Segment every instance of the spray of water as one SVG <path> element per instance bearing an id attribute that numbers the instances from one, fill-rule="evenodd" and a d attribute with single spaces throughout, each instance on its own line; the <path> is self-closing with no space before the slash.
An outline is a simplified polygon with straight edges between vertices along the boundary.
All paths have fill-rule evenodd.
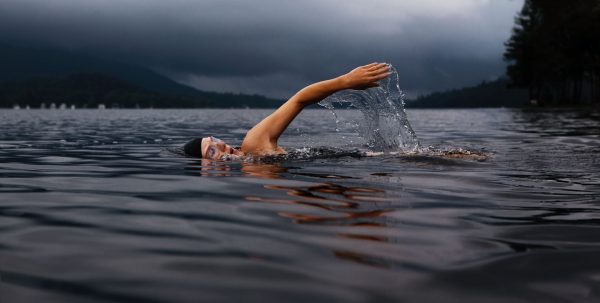
<path id="1" fill-rule="evenodd" d="M 339 127 L 339 120 L 336 111 L 336 104 L 356 109 L 362 113 L 362 119 L 353 123 L 361 137 L 365 139 L 367 144 L 372 151 L 386 151 L 415 152 L 419 147 L 419 141 L 409 122 L 404 106 L 404 94 L 400 88 L 398 74 L 394 67 L 389 64 L 391 73 L 389 77 L 380 81 L 378 87 L 362 90 L 347 90 L 341 91 L 319 102 L 320 105 L 330 110 L 336 120 L 336 131 Z"/>

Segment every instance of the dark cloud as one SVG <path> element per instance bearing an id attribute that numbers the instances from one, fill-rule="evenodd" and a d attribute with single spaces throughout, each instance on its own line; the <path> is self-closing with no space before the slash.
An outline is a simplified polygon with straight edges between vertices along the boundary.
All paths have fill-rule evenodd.
<path id="1" fill-rule="evenodd" d="M 288 95 L 306 83 L 334 76 L 355 66 L 375 61 L 392 62 L 401 73 L 404 88 L 411 94 L 463 86 L 501 75 L 505 69 L 501 57 L 504 41 L 508 38 L 515 14 L 522 5 L 522 1 L 461 0 L 447 1 L 422 0 L 418 1 L 381 0 L 359 1 L 332 0 L 328 1 L 307 0 L 301 1 L 268 0 L 256 1 L 237 0 L 173 1 L 151 1 L 131 0 L 113 1 L 91 0 L 3 0 L 0 6 L 0 40 L 27 45 L 44 46 L 85 52 L 103 57 L 122 60 L 150 67 L 171 77 L 203 89 L 265 94 L 280 97 Z"/>

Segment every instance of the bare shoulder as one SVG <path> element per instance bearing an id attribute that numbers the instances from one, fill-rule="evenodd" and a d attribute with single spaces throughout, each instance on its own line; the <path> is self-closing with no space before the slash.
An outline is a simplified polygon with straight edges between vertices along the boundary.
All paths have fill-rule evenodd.
<path id="1" fill-rule="evenodd" d="M 285 150 L 277 145 L 276 142 L 272 142 L 263 132 L 258 132 L 253 129 L 248 132 L 241 146 L 241 150 L 246 154 L 259 155 L 269 155 L 285 153 Z"/>

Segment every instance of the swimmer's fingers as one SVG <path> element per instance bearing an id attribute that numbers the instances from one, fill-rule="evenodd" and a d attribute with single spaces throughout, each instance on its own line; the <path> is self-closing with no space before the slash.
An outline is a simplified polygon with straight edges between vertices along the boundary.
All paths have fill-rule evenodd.
<path id="1" fill-rule="evenodd" d="M 391 73 L 392 72 L 386 71 L 371 76 L 370 79 L 372 81 L 378 81 L 387 78 Z"/>
<path id="2" fill-rule="evenodd" d="M 392 72 L 387 71 L 377 75 L 369 77 L 369 79 L 371 82 L 365 85 L 365 88 L 369 88 L 378 87 L 380 86 L 378 82 L 377 81 L 387 78 L 391 73 Z"/>
<path id="3" fill-rule="evenodd" d="M 368 69 L 376 66 L 382 63 L 373 62 L 375 63 L 372 63 L 362 66 L 362 68 L 366 68 Z"/>
<path id="4" fill-rule="evenodd" d="M 378 70 L 388 68 L 389 70 L 389 65 L 386 63 L 378 63 L 368 67 L 367 70 L 368 71 L 370 72 Z"/>
<path id="5" fill-rule="evenodd" d="M 372 69 L 367 72 L 367 74 L 373 76 L 381 74 L 386 73 L 390 70 L 390 67 L 387 65 L 382 65 L 384 66 L 379 66 L 376 68 Z"/>

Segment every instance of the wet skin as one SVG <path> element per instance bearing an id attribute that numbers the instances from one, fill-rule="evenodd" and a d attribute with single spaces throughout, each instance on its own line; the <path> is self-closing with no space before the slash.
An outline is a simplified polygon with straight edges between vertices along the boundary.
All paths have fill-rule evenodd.
<path id="1" fill-rule="evenodd" d="M 241 151 L 232 147 L 221 140 L 217 138 L 210 136 L 212 137 L 204 137 L 201 142 L 202 157 L 206 159 L 218 160 L 223 158 L 223 156 L 231 154 L 238 156 L 244 155 L 245 154 Z"/>

